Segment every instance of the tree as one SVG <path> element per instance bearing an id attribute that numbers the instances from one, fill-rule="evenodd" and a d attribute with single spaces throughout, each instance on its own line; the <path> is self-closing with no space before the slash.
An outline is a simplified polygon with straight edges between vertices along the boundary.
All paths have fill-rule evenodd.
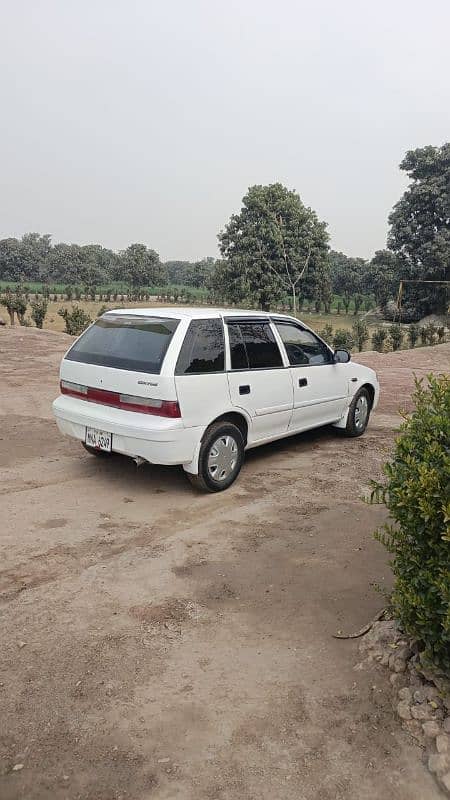
<path id="1" fill-rule="evenodd" d="M 58 315 L 64 319 L 66 332 L 71 335 L 78 336 L 91 324 L 92 320 L 90 316 L 80 307 L 72 304 L 72 309 L 62 308 L 58 311 Z"/>
<path id="2" fill-rule="evenodd" d="M 418 340 L 420 331 L 418 325 L 413 323 L 413 324 L 409 325 L 407 332 L 408 339 L 411 347 L 413 349 Z"/>
<path id="3" fill-rule="evenodd" d="M 304 206 L 297 193 L 289 190 L 280 183 L 264 186 L 258 185 L 250 187 L 243 200 L 243 206 L 239 214 L 233 215 L 225 228 L 219 235 L 220 250 L 227 263 L 227 284 L 225 288 L 229 298 L 233 300 L 251 297 L 258 305 L 267 310 L 273 302 L 288 294 L 292 299 L 292 306 L 295 314 L 297 307 L 297 296 L 301 285 L 302 294 L 313 296 L 321 291 L 328 278 L 327 254 L 328 250 L 328 236 L 325 223 L 319 221 L 314 211 Z"/>
<path id="4" fill-rule="evenodd" d="M 401 271 L 399 259 L 394 253 L 388 250 L 377 250 L 374 256 L 370 263 L 370 288 L 375 297 L 376 302 L 384 312 L 388 302 L 394 297 L 398 290 Z"/>
<path id="5" fill-rule="evenodd" d="M 354 339 L 351 331 L 347 329 L 336 329 L 333 339 L 333 344 L 336 349 L 342 348 L 346 349 L 351 350 L 354 344 Z"/>
<path id="6" fill-rule="evenodd" d="M 429 146 L 408 151 L 399 168 L 408 174 L 411 182 L 400 201 L 395 205 L 389 218 L 390 228 L 388 239 L 388 247 L 401 259 L 402 271 L 401 277 L 414 280 L 448 280 L 450 272 L 450 143 L 446 143 L 441 147 Z M 406 300 L 416 308 L 417 318 L 432 313 L 447 312 L 449 296 L 448 291 L 442 286 L 415 284 L 407 286 Z"/>
<path id="7" fill-rule="evenodd" d="M 133 287 L 142 286 L 163 285 L 166 281 L 165 272 L 158 255 L 154 250 L 147 248 L 145 244 L 134 243 L 121 253 L 123 267 L 124 273 L 123 277 L 131 283 Z"/>
<path id="8" fill-rule="evenodd" d="M 358 347 L 359 352 L 362 351 L 365 343 L 369 337 L 369 333 L 368 328 L 366 324 L 362 319 L 358 319 L 353 323 L 352 328 L 355 341 Z"/>
<path id="9" fill-rule="evenodd" d="M 333 292 L 340 295 L 346 293 L 351 295 L 365 291 L 364 282 L 366 278 L 368 265 L 364 259 L 348 257 L 344 253 L 331 250 L 329 254 L 329 268 L 332 287 Z"/>

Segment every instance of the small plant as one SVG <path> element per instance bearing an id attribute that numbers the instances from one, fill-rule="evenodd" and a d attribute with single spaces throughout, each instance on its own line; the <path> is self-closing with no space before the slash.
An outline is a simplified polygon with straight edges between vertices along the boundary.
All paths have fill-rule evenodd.
<path id="1" fill-rule="evenodd" d="M 346 349 L 350 351 L 354 345 L 354 341 L 353 336 L 351 331 L 346 329 L 336 329 L 333 338 L 333 346 L 337 349 L 341 348 Z"/>
<path id="2" fill-rule="evenodd" d="M 80 301 L 81 299 L 81 289 L 79 286 L 75 286 L 74 292 L 74 296 L 75 300 Z"/>
<path id="3" fill-rule="evenodd" d="M 48 302 L 44 297 L 40 300 L 35 300 L 31 302 L 31 316 L 37 328 L 42 329 L 45 318 L 48 308 Z"/>
<path id="4" fill-rule="evenodd" d="M 73 297 L 73 287 L 70 285 L 69 285 L 65 287 L 65 296 L 68 301 L 71 301 Z"/>
<path id="5" fill-rule="evenodd" d="M 333 341 L 333 328 L 331 324 L 326 324 L 324 328 L 318 331 L 319 335 L 322 339 L 328 343 L 332 343 Z"/>
<path id="6" fill-rule="evenodd" d="M 57 314 L 65 320 L 65 329 L 66 333 L 75 336 L 79 335 L 90 325 L 92 321 L 91 317 L 78 306 L 73 305 L 71 310 L 60 308 Z"/>
<path id="7" fill-rule="evenodd" d="M 437 327 L 434 323 L 430 322 L 426 327 L 425 329 L 426 333 L 426 340 L 429 345 L 433 345 L 435 343 L 435 339 L 437 332 Z"/>
<path id="8" fill-rule="evenodd" d="M 354 321 L 352 327 L 354 339 L 358 347 L 360 353 L 363 349 L 365 344 L 369 337 L 369 333 L 368 328 L 365 322 L 361 319 Z"/>
<path id="9" fill-rule="evenodd" d="M 340 315 L 342 306 L 342 303 L 340 299 L 337 302 L 337 314 Z"/>
<path id="10" fill-rule="evenodd" d="M 414 395 L 415 409 L 411 415 L 403 414 L 404 420 L 395 443 L 393 458 L 384 467 L 385 483 L 372 482 L 371 501 L 386 504 L 392 522 L 386 524 L 374 534 L 392 556 L 391 565 L 395 580 L 391 603 L 403 629 L 416 640 L 426 659 L 445 672 L 450 670 L 450 505 L 448 478 L 450 471 L 450 376 L 429 376 L 426 388 L 421 381 L 417 381 Z"/>
<path id="11" fill-rule="evenodd" d="M 316 298 L 314 302 L 314 305 L 316 313 L 320 313 L 322 303 L 320 298 Z"/>
<path id="12" fill-rule="evenodd" d="M 384 328 L 378 328 L 373 332 L 371 341 L 374 349 L 379 352 L 383 352 L 386 339 L 387 339 L 387 330 Z"/>
<path id="13" fill-rule="evenodd" d="M 99 309 L 97 313 L 97 318 L 101 316 L 105 313 L 111 310 L 106 304 L 103 304 Z"/>
<path id="14" fill-rule="evenodd" d="M 422 345 L 426 345 L 428 341 L 428 335 L 427 328 L 425 325 L 421 325 L 423 326 L 420 326 L 420 337 Z"/>
<path id="15" fill-rule="evenodd" d="M 419 326 L 414 323 L 409 325 L 407 332 L 407 335 L 411 348 L 414 348 L 418 340 L 420 331 Z"/>
<path id="16" fill-rule="evenodd" d="M 446 330 L 445 326 L 438 326 L 437 329 L 438 342 L 442 344 L 445 340 L 446 334 Z"/>
<path id="17" fill-rule="evenodd" d="M 389 326 L 389 337 L 393 350 L 396 351 L 400 349 L 403 339 L 403 331 L 401 327 L 397 322 Z"/>

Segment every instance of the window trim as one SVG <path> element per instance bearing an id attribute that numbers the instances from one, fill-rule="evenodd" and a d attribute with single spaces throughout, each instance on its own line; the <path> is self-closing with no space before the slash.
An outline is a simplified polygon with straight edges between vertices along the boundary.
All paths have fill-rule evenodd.
<path id="1" fill-rule="evenodd" d="M 334 352 L 326 342 L 314 331 L 308 327 L 289 319 L 270 317 L 276 329 L 282 343 L 285 354 L 290 368 L 297 369 L 320 367 L 334 365 L 333 356 Z M 286 349 L 285 344 L 277 327 L 278 324 L 289 325 L 299 330 L 309 333 L 324 345 L 330 355 L 330 361 L 322 364 L 290 364 L 289 357 Z"/>
<path id="2" fill-rule="evenodd" d="M 225 374 L 227 371 L 227 338 L 225 335 L 225 328 L 223 318 L 219 316 L 215 317 L 202 317 L 190 319 L 179 347 L 176 356 L 173 371 L 174 378 L 193 376 L 203 376 Z M 219 321 L 221 324 L 224 348 L 224 365 L 223 369 L 219 370 L 195 372 L 177 372 L 177 366 L 187 336 L 193 323 L 202 322 L 210 322 L 212 321 Z"/>
<path id="3" fill-rule="evenodd" d="M 226 371 L 231 373 L 265 371 L 290 368 L 285 350 L 280 338 L 270 317 L 257 317 L 243 316 L 241 317 L 224 317 L 227 331 L 226 335 L 228 350 L 228 355 L 229 359 L 228 366 Z M 268 325 L 274 338 L 274 342 L 278 349 L 281 359 L 281 364 L 277 366 L 257 367 L 251 367 L 247 352 L 248 367 L 232 369 L 231 360 L 231 350 L 229 337 L 228 326 L 234 324 L 238 325 L 243 324 Z M 242 338 L 244 346 L 247 351 L 244 339 Z"/>

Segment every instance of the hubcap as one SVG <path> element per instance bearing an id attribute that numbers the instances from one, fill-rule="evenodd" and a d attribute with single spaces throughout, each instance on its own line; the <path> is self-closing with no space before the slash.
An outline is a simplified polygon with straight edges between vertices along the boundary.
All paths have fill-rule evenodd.
<path id="1" fill-rule="evenodd" d="M 355 426 L 357 430 L 362 430 L 365 426 L 367 421 L 368 413 L 368 405 L 367 398 L 362 394 L 358 399 L 355 407 L 354 418 Z"/>
<path id="2" fill-rule="evenodd" d="M 237 463 L 238 457 L 238 447 L 237 443 L 233 437 L 229 435 L 225 435 L 218 438 L 213 444 L 210 450 L 208 458 L 208 474 L 216 481 L 225 481 L 233 472 Z"/>

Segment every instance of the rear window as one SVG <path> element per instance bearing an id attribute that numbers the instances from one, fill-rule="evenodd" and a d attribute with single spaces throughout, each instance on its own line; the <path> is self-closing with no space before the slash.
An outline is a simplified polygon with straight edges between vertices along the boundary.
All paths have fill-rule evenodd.
<path id="1" fill-rule="evenodd" d="M 159 373 L 169 344 L 180 320 L 154 317 L 119 315 L 107 315 L 97 320 L 95 324 L 88 329 L 73 346 L 66 356 L 68 360 L 131 371 L 154 373 Z"/>

